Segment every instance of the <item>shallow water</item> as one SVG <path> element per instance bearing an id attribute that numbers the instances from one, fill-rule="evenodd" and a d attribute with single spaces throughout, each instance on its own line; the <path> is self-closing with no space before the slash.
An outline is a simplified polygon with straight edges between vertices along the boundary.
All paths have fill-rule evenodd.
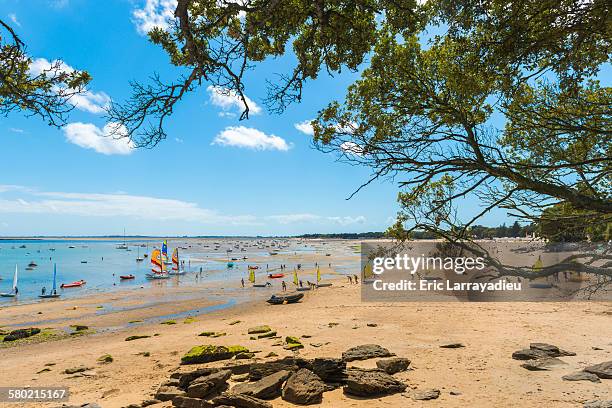
<path id="1" fill-rule="evenodd" d="M 51 239 L 31 240 L 0 240 L 0 292 L 11 291 L 13 272 L 17 263 L 19 271 L 19 296 L 15 298 L 0 298 L 0 307 L 20 303 L 37 301 L 43 287 L 49 292 L 52 288 L 53 264 L 57 264 L 57 289 L 62 298 L 82 297 L 90 294 L 150 285 L 163 286 L 199 285 L 203 286 L 211 282 L 235 282 L 248 277 L 247 265 L 258 264 L 259 268 L 256 272 L 258 282 L 266 281 L 266 268 L 277 271 L 281 263 L 287 266 L 287 280 L 291 280 L 290 274 L 295 265 L 286 258 L 301 254 L 321 254 L 320 265 L 327 265 L 329 258 L 325 254 L 352 256 L 350 261 L 344 261 L 334 266 L 339 273 L 357 273 L 359 259 L 348 245 L 342 243 L 324 244 L 320 242 L 313 245 L 294 241 L 283 241 L 278 255 L 269 255 L 278 245 L 281 240 L 234 239 L 210 239 L 196 240 L 168 240 L 169 254 L 177 246 L 185 248 L 178 251 L 184 261 L 187 274 L 164 280 L 149 281 L 144 277 L 151 267 L 149 258 L 137 263 L 136 258 L 162 245 L 158 240 L 127 241 L 128 250 L 116 248 L 122 240 L 55 240 Z M 83 287 L 61 289 L 59 285 L 83 279 L 87 282 Z M 135 274 L 134 280 L 120 280 L 119 275 Z M 39 265 L 30 270 L 25 270 L 31 261 Z M 258 263 L 242 259 L 243 257 L 259 259 Z M 227 269 L 227 261 L 235 263 L 233 268 Z M 315 265 L 302 265 L 312 269 Z"/>

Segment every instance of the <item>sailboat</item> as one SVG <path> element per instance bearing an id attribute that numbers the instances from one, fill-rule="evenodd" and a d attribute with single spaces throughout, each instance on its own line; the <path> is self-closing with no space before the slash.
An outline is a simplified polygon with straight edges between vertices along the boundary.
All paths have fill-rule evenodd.
<path id="1" fill-rule="evenodd" d="M 168 266 L 172 264 L 172 262 L 168 260 L 167 247 L 167 240 L 164 240 L 162 244 L 161 256 L 162 262 L 162 263 Z"/>
<path id="2" fill-rule="evenodd" d="M 172 259 L 172 266 L 173 264 L 171 271 L 169 271 L 169 274 L 174 275 L 181 275 L 185 274 L 185 270 L 184 269 L 180 269 L 179 256 L 178 252 L 178 248 L 175 248 L 173 252 Z"/>
<path id="3" fill-rule="evenodd" d="M 15 268 L 15 270 L 13 279 L 13 283 L 11 292 L 7 293 L 0 293 L 0 297 L 14 297 L 17 295 L 18 291 L 17 287 L 18 275 L 18 267 L 16 263 Z"/>
<path id="4" fill-rule="evenodd" d="M 317 287 L 327 287 L 332 286 L 332 283 L 320 283 L 321 279 L 321 274 L 320 269 L 321 268 L 317 267 L 317 272 L 316 277 Z"/>
<path id="5" fill-rule="evenodd" d="M 147 279 L 166 279 L 170 277 L 166 270 L 164 262 L 162 261 L 162 257 L 161 253 L 159 249 L 155 249 L 151 254 L 151 263 L 153 266 L 151 270 L 152 273 L 148 273 L 145 275 Z"/>
<path id="6" fill-rule="evenodd" d="M 125 227 L 124 230 L 124 240 L 123 244 L 117 246 L 116 249 L 127 250 L 128 248 L 127 243 L 126 245 L 125 231 Z"/>
<path id="7" fill-rule="evenodd" d="M 142 257 L 140 257 L 139 252 L 139 248 L 137 248 L 137 256 L 136 260 L 137 262 L 141 262 L 145 259 Z"/>
<path id="8" fill-rule="evenodd" d="M 38 296 L 41 298 L 56 298 L 60 297 L 56 290 L 56 274 L 57 276 L 56 269 L 56 264 L 54 263 L 53 283 L 52 291 L 51 292 L 47 294 L 42 294 Z"/>
<path id="9" fill-rule="evenodd" d="M 298 278 L 297 271 L 298 270 L 294 269 L 293 277 L 293 281 L 294 285 L 299 286 L 299 282 Z"/>
<path id="10" fill-rule="evenodd" d="M 543 289 L 547 289 L 552 288 L 552 284 L 549 282 L 547 277 L 536 277 L 530 281 L 529 286 L 531 288 Z M 532 267 L 533 274 L 538 274 L 544 266 L 540 255 Z"/>

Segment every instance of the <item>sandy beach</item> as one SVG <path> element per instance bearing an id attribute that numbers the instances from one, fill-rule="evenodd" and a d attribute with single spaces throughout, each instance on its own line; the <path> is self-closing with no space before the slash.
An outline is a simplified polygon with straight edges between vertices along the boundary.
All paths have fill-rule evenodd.
<path id="1" fill-rule="evenodd" d="M 213 308 L 224 303 L 224 299 L 198 299 L 193 292 L 196 288 L 177 289 L 176 301 L 166 302 L 167 293 L 154 288 L 146 289 L 148 293 L 119 292 L 102 294 L 95 298 L 65 300 L 41 304 L 29 304 L 2 309 L 0 327 L 12 328 L 25 322 L 38 327 L 55 327 L 76 324 L 87 325 L 92 333 L 42 342 L 0 348 L 2 385 L 65 386 L 70 388 L 70 404 L 96 402 L 103 407 L 123 407 L 152 398 L 159 386 L 175 371 L 186 369 L 179 365 L 181 356 L 192 347 L 201 344 L 242 345 L 256 352 L 259 360 L 272 351 L 283 357 L 294 353 L 274 345 L 274 339 L 251 340 L 247 332 L 249 327 L 266 324 L 283 336 L 300 336 L 305 346 L 298 354 L 303 357 L 338 357 L 349 347 L 365 344 L 379 344 L 397 355 L 411 359 L 411 369 L 394 376 L 409 385 L 405 393 L 371 399 L 359 399 L 345 395 L 340 388 L 324 394 L 321 406 L 333 407 L 377 406 L 512 407 L 575 407 L 588 400 L 603 399 L 612 394 L 612 381 L 603 379 L 601 383 L 563 381 L 561 377 L 589 365 L 612 359 L 612 307 L 603 303 L 361 303 L 359 286 L 338 278 L 333 286 L 308 293 L 300 303 L 277 306 L 266 305 L 262 293 L 250 293 L 245 300 L 218 310 Z M 527 371 L 511 358 L 513 351 L 527 347 L 532 342 L 546 342 L 574 352 L 576 356 L 562 358 L 567 364 L 548 371 Z M 441 391 L 440 397 L 432 401 L 413 401 L 410 395 L 416 391 L 435 387 Z M 62 374 L 65 369 L 84 365 L 91 370 L 73 375 Z M 211 338 L 197 336 L 204 331 L 225 332 L 223 337 Z M 466 347 L 453 349 L 439 348 L 446 342 L 460 342 Z M 173 314 L 181 317 L 173 319 L 176 324 L 163 324 L 159 317 Z M 375 368 L 373 359 L 349 364 L 360 367 Z M 96 360 L 107 353 L 113 357 L 113 363 L 101 364 Z M 271 403 L 280 407 L 292 405 L 278 398 Z M 131 335 L 147 335 L 151 337 L 125 342 Z M 34 403 L 26 406 L 57 406 L 62 404 Z M 99 314 L 101 304 L 111 312 Z M 170 401 L 153 406 L 171 406 Z M 148 302 L 158 296 L 159 304 Z"/>

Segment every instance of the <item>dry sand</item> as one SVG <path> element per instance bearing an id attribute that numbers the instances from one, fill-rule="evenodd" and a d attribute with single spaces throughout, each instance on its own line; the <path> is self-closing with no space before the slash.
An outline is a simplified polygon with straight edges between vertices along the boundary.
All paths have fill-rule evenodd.
<path id="1" fill-rule="evenodd" d="M 96 328 L 96 334 L 42 343 L 0 349 L 0 386 L 69 386 L 71 394 L 70 403 L 97 402 L 104 408 L 121 407 L 150 398 L 160 384 L 177 368 L 182 354 L 198 344 L 242 345 L 261 352 L 260 357 L 272 351 L 282 356 L 291 353 L 273 345 L 274 340 L 249 340 L 248 327 L 267 323 L 282 336 L 313 336 L 303 340 L 306 346 L 299 354 L 305 357 L 338 356 L 350 346 L 371 343 L 380 344 L 398 355 L 411 358 L 413 370 L 396 375 L 409 384 L 408 396 L 412 389 L 439 388 L 442 395 L 435 401 L 414 401 L 403 394 L 368 400 L 346 397 L 340 390 L 324 393 L 323 407 L 388 407 L 403 406 L 446 407 L 540 407 L 544 406 L 575 407 L 585 400 L 611 398 L 612 380 L 604 380 L 600 383 L 562 381 L 561 376 L 591 364 L 612 360 L 612 308 L 609 304 L 581 303 L 361 303 L 359 286 L 338 279 L 331 288 L 323 288 L 307 294 L 302 303 L 269 307 L 261 298 L 263 294 L 251 293 L 255 298 L 232 308 L 199 315 L 194 322 L 187 324 L 180 317 L 175 325 L 162 325 L 158 321 L 147 323 L 146 319 L 183 310 L 191 311 L 215 304 L 215 300 L 194 298 L 186 293 L 196 288 L 177 289 L 186 299 L 150 306 L 144 300 L 167 295 L 152 288 L 137 292 L 118 292 L 91 298 L 19 306 L 3 309 L 0 315 L 0 325 L 8 327 L 24 321 L 42 321 L 69 317 L 49 326 L 55 327 L 78 322 Z M 577 353 L 576 357 L 563 357 L 567 365 L 546 372 L 530 372 L 520 367 L 520 362 L 511 358 L 512 352 L 536 342 L 547 342 Z M 93 367 L 93 376 L 73 377 L 61 373 L 66 369 L 81 365 Z M 96 315 L 97 305 L 105 304 L 109 307 L 122 302 L 131 306 L 130 310 Z M 226 331 L 227 336 L 216 338 L 197 337 L 201 331 Z M 438 346 L 446 341 L 461 341 L 466 347 L 457 349 L 445 349 Z M 113 355 L 114 363 L 98 364 L 95 359 L 106 353 Z M 138 334 L 159 335 L 126 343 L 125 337 Z M 375 360 L 354 364 L 363 367 L 374 367 Z M 50 371 L 37 374 L 47 363 L 54 363 Z M 137 318 L 146 321 L 131 327 L 126 323 Z M 291 406 L 279 399 L 273 402 L 273 406 Z M 22 406 L 57 406 L 62 404 L 23 404 Z M 150 357 L 141 356 L 139 352 L 150 352 Z M 313 347 L 310 343 L 323 343 L 321 347 Z M 368 327 L 366 323 L 376 323 L 377 327 Z M 238 324 L 228 325 L 235 320 L 242 320 Z M 461 395 L 450 395 L 451 390 Z"/>

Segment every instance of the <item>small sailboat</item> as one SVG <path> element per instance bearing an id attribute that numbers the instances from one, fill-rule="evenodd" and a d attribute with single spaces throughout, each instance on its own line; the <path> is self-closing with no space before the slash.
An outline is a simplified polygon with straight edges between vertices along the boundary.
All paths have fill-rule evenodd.
<path id="1" fill-rule="evenodd" d="M 327 287 L 332 286 L 332 283 L 320 283 L 321 279 L 321 274 L 320 269 L 321 268 L 317 267 L 317 272 L 316 277 L 317 287 Z"/>
<path id="2" fill-rule="evenodd" d="M 169 275 L 166 270 L 165 265 L 162 259 L 162 255 L 160 249 L 155 249 L 151 254 L 151 263 L 153 266 L 150 273 L 148 273 L 144 276 L 148 279 L 168 279 Z"/>
<path id="3" fill-rule="evenodd" d="M 178 248 L 175 248 L 173 252 L 172 259 L 172 266 L 173 264 L 171 271 L 169 271 L 169 274 L 174 275 L 181 275 L 185 274 L 185 270 L 180 268 Z"/>
<path id="4" fill-rule="evenodd" d="M 142 257 L 140 257 L 139 252 L 139 246 L 137 249 L 137 255 L 136 262 L 141 262 L 145 259 Z"/>
<path id="5" fill-rule="evenodd" d="M 7 293 L 0 293 L 0 297 L 14 297 L 17 295 L 18 291 L 17 287 L 18 275 L 18 267 L 16 263 L 15 268 L 15 270 L 13 279 L 13 283 L 11 292 Z"/>
<path id="6" fill-rule="evenodd" d="M 54 264 L 53 280 L 53 284 L 52 291 L 49 293 L 44 293 L 44 292 L 38 297 L 42 298 L 59 298 L 60 296 L 61 295 L 57 294 L 56 287 L 56 274 L 57 276 L 56 269 L 56 264 Z"/>
<path id="7" fill-rule="evenodd" d="M 530 281 L 529 286 L 530 288 L 543 289 L 547 289 L 552 288 L 552 283 L 549 282 L 547 277 L 536 277 Z M 532 271 L 537 274 L 541 271 L 544 266 L 540 255 L 532 267 Z"/>
<path id="8" fill-rule="evenodd" d="M 127 243 L 126 245 L 125 231 L 125 227 L 124 229 L 124 239 L 123 244 L 118 245 L 116 248 L 116 249 L 127 250 L 128 248 Z"/>

